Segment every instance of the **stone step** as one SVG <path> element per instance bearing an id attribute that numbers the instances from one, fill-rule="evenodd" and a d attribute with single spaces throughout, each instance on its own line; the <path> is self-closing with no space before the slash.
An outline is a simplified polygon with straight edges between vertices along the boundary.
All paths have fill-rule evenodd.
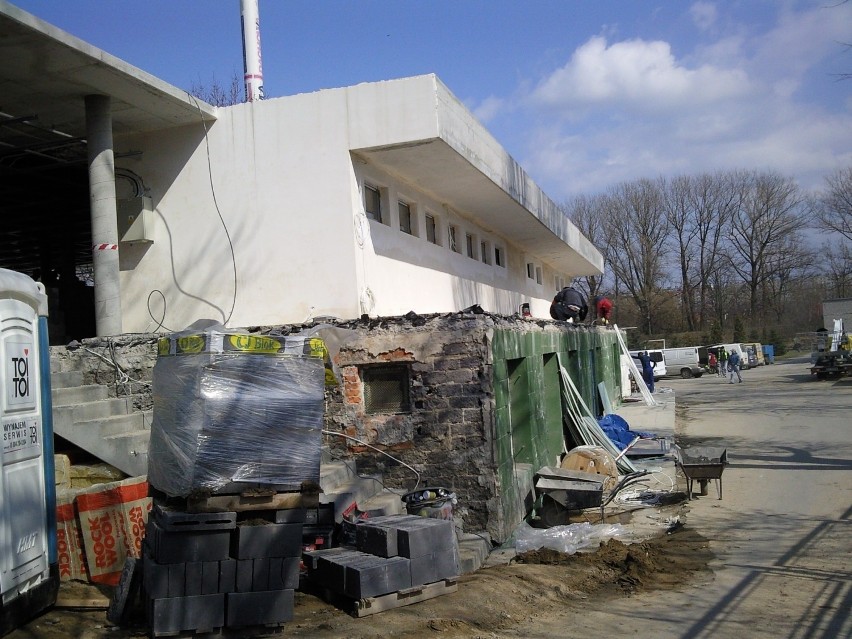
<path id="1" fill-rule="evenodd" d="M 133 408 L 130 398 L 111 398 L 104 400 L 100 400 L 78 404 L 69 404 L 54 406 L 54 423 L 61 422 L 61 424 L 82 422 L 120 415 L 126 415 L 131 413 Z"/>
<path id="2" fill-rule="evenodd" d="M 84 385 L 67 388 L 58 388 L 52 389 L 52 401 L 55 406 L 59 405 L 80 404 L 93 401 L 104 400 L 109 398 L 109 390 L 106 386 L 98 385 Z"/>
<path id="3" fill-rule="evenodd" d="M 113 447 L 114 452 L 109 463 L 130 476 L 146 475 L 148 468 L 148 445 L 151 431 L 143 430 L 121 433 L 107 436 L 103 438 L 104 445 Z"/>
<path id="4" fill-rule="evenodd" d="M 371 517 L 401 514 L 405 513 L 405 505 L 401 498 L 401 494 L 387 489 L 380 493 L 358 504 L 359 510 L 364 511 Z"/>
<path id="5" fill-rule="evenodd" d="M 334 504 L 335 521 L 340 523 L 346 513 L 354 506 L 363 511 L 362 505 L 383 490 L 383 486 L 377 479 L 365 477 L 356 477 L 338 484 L 332 492 L 327 492 L 324 487 L 319 496 L 320 504 Z"/>
<path id="6" fill-rule="evenodd" d="M 83 385 L 83 374 L 79 371 L 60 371 L 60 372 L 51 372 L 51 389 L 78 387 Z"/>
<path id="7" fill-rule="evenodd" d="M 354 462 L 336 461 L 326 462 L 322 460 L 320 470 L 320 486 L 324 493 L 332 493 L 337 492 L 338 487 L 352 480 L 357 477 Z"/>
<path id="8" fill-rule="evenodd" d="M 70 442 L 91 453 L 106 463 L 118 469 L 129 476 L 137 476 L 147 474 L 147 468 L 149 431 L 134 431 L 100 437 L 93 431 L 79 429 L 63 436 Z"/>
<path id="9" fill-rule="evenodd" d="M 492 548 L 492 543 L 490 537 L 487 532 L 475 533 L 463 533 L 457 530 L 459 549 L 460 570 L 462 574 L 466 574 L 477 571 L 485 562 L 489 556 Z"/>

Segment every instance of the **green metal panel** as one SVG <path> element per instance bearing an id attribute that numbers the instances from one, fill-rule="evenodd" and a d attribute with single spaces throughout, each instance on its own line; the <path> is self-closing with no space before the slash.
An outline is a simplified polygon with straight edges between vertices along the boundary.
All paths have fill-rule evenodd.
<path id="1" fill-rule="evenodd" d="M 514 463 L 528 463 L 537 468 L 554 463 L 562 452 L 564 444 L 562 417 L 561 382 L 556 354 L 561 353 L 563 363 L 587 405 L 595 412 L 600 405 L 598 382 L 604 382 L 613 402 L 620 398 L 620 352 L 615 332 L 602 330 L 522 331 L 496 328 L 493 335 L 492 350 L 494 376 L 495 428 L 494 435 L 497 439 L 498 468 L 504 517 L 509 521 L 517 515 L 512 504 L 516 504 L 514 473 Z"/>
<path id="2" fill-rule="evenodd" d="M 510 425 L 514 461 L 521 463 L 535 463 L 534 430 L 534 418 L 530 393 L 530 368 L 527 358 L 512 359 L 508 361 L 509 375 L 509 403 Z"/>

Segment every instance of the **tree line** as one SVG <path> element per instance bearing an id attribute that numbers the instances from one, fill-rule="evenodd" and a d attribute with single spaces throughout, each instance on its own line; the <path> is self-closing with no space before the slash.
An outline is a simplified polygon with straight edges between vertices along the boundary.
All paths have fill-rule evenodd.
<path id="1" fill-rule="evenodd" d="M 793 179 L 774 172 L 740 170 L 638 180 L 614 185 L 599 195 L 579 195 L 561 205 L 570 219 L 605 256 L 604 275 L 580 278 L 579 283 L 591 300 L 605 295 L 615 302 L 615 321 L 621 326 L 636 326 L 634 340 L 669 336 L 673 343 L 712 343 L 728 340 L 780 341 L 822 327 L 822 300 L 852 296 L 852 165 L 825 178 L 824 188 L 814 194 L 803 191 Z"/>

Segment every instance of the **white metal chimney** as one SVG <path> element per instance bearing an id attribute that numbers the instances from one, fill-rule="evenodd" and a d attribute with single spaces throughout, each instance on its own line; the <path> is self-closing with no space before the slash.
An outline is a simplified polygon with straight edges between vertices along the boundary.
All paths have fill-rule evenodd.
<path id="1" fill-rule="evenodd" d="M 244 81 L 246 101 L 250 102 L 264 99 L 264 94 L 259 22 L 258 0 L 240 0 L 244 65 Z"/>

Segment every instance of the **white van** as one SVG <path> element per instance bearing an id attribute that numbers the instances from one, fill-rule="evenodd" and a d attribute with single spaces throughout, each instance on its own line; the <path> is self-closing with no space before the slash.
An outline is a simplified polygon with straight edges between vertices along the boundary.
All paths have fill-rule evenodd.
<path id="1" fill-rule="evenodd" d="M 678 375 L 685 379 L 703 376 L 704 370 L 700 364 L 698 347 L 680 347 L 676 348 L 663 349 L 663 353 L 668 374 L 673 376 Z"/>
<path id="2" fill-rule="evenodd" d="M 708 347 L 708 350 L 711 350 L 718 355 L 718 347 L 724 346 L 726 350 L 729 354 L 736 351 L 740 357 L 740 369 L 745 370 L 750 369 L 748 356 L 747 354 L 739 343 L 731 343 L 727 344 L 718 344 Z"/>
<path id="3" fill-rule="evenodd" d="M 658 381 L 667 374 L 667 370 L 664 356 L 662 350 L 647 349 L 647 351 L 651 361 L 655 363 L 654 370 L 654 380 Z M 640 372 L 642 367 L 639 359 L 638 358 L 638 354 L 646 349 L 637 350 L 629 351 L 630 355 Z"/>

